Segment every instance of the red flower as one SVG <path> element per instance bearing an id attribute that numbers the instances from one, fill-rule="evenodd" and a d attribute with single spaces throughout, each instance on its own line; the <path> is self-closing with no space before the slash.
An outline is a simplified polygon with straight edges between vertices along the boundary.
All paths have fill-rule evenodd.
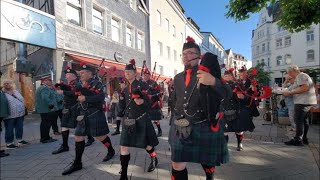
<path id="1" fill-rule="evenodd" d="M 135 65 L 135 59 L 131 59 L 129 62 L 130 64 Z"/>
<path id="2" fill-rule="evenodd" d="M 234 68 L 230 68 L 229 71 L 229 72 L 233 72 L 234 70 Z"/>
<path id="3" fill-rule="evenodd" d="M 72 69 L 70 67 L 70 66 L 66 66 L 66 70 Z"/>
<path id="4" fill-rule="evenodd" d="M 189 42 L 193 42 L 194 44 L 195 41 L 192 37 L 188 36 L 187 35 L 186 41 Z"/>

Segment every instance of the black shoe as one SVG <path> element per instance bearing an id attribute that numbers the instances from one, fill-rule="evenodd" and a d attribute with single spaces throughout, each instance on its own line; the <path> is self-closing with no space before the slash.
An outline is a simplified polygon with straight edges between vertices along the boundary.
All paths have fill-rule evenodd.
<path id="1" fill-rule="evenodd" d="M 150 172 L 154 171 L 157 165 L 158 165 L 158 161 L 157 157 L 152 157 L 151 160 L 150 164 L 147 171 Z"/>
<path id="2" fill-rule="evenodd" d="M 115 132 L 110 135 L 112 136 L 120 134 L 120 131 L 116 130 Z"/>
<path id="3" fill-rule="evenodd" d="M 3 150 L 1 150 L 0 153 L 0 158 L 5 157 L 10 155 Z"/>
<path id="4" fill-rule="evenodd" d="M 52 152 L 53 156 L 55 154 L 58 154 L 64 152 L 69 151 L 69 147 L 67 146 L 60 145 L 62 146 L 58 147 L 60 148 Z"/>
<path id="5" fill-rule="evenodd" d="M 309 145 L 309 142 L 307 138 L 305 138 L 302 140 L 303 144 L 308 145 Z"/>
<path id="6" fill-rule="evenodd" d="M 18 146 L 28 145 L 29 143 L 28 142 L 24 140 L 20 140 L 19 142 L 18 140 Z"/>
<path id="7" fill-rule="evenodd" d="M 162 135 L 162 130 L 160 128 L 158 131 L 157 137 L 161 137 Z"/>
<path id="8" fill-rule="evenodd" d="M 108 153 L 103 159 L 103 162 L 109 161 L 111 159 L 113 159 L 111 158 L 115 155 L 115 151 L 114 150 L 109 152 Z"/>
<path id="9" fill-rule="evenodd" d="M 92 145 L 92 143 L 96 140 L 93 138 L 91 139 L 87 139 L 89 140 L 85 143 L 85 147 Z"/>
<path id="10" fill-rule="evenodd" d="M 15 149 L 19 147 L 14 144 L 9 144 L 5 147 L 7 147 L 7 149 Z"/>
<path id="11" fill-rule="evenodd" d="M 74 172 L 82 169 L 82 163 L 77 163 L 73 162 L 71 166 L 64 171 L 63 171 L 62 175 L 66 175 L 70 174 Z"/>
<path id="12" fill-rule="evenodd" d="M 243 150 L 243 146 L 241 142 L 239 145 L 238 143 L 237 150 L 238 151 L 242 151 Z"/>
<path id="13" fill-rule="evenodd" d="M 292 139 L 289 141 L 283 143 L 287 145 L 299 146 L 303 146 L 303 144 L 301 140 L 297 139 Z"/>

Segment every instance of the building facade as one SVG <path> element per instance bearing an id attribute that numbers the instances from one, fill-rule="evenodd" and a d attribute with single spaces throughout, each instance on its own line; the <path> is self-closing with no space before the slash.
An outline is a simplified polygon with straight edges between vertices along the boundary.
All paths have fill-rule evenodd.
<path id="1" fill-rule="evenodd" d="M 34 94 L 34 90 L 40 85 L 39 79 L 46 75 L 51 75 L 54 82 L 58 82 L 64 78 L 63 71 L 68 64 L 77 70 L 79 62 L 84 62 L 94 64 L 98 67 L 104 58 L 105 60 L 103 66 L 109 69 L 117 69 L 108 72 L 103 80 L 107 85 L 106 89 L 108 93 L 118 87 L 118 77 L 123 77 L 125 64 L 135 58 L 137 67 L 141 67 L 144 60 L 150 65 L 150 47 L 149 13 L 147 7 L 148 0 L 123 0 L 115 1 L 93 0 L 66 0 L 44 1 L 36 0 L 34 1 L 28 1 L 26 5 L 53 15 L 55 19 L 56 43 L 56 48 L 51 49 L 29 45 L 27 45 L 27 60 L 36 66 L 33 74 L 24 78 L 23 73 L 14 72 L 13 65 L 18 53 L 19 47 L 18 43 L 11 41 L 1 40 L 1 57 L 6 57 L 5 59 L 1 58 L 1 71 L 4 72 L 4 78 L 14 79 L 19 84 L 24 84 L 28 87 L 32 87 L 26 90 L 26 96 L 29 94 Z M 30 103 L 34 100 L 31 98 Z M 29 84 L 35 85 L 33 87 Z"/>
<path id="2" fill-rule="evenodd" d="M 223 46 L 215 36 L 210 32 L 201 32 L 201 33 L 203 36 L 204 37 L 201 48 L 203 54 L 207 52 L 210 52 L 218 56 L 219 65 L 220 64 L 226 64 L 225 61 L 225 51 Z"/>
<path id="3" fill-rule="evenodd" d="M 178 0 L 154 0 L 149 2 L 150 16 L 150 35 L 151 55 L 151 66 L 149 66 L 152 72 L 156 64 L 155 72 L 173 78 L 177 73 L 182 72 L 184 68 L 181 62 L 181 55 L 182 47 L 186 37 L 185 29 L 186 19 L 184 15 L 184 10 L 180 4 Z"/>
<path id="4" fill-rule="evenodd" d="M 272 72 L 271 77 L 271 84 L 277 83 L 281 84 L 287 67 L 292 64 L 298 65 L 301 69 L 318 68 L 320 59 L 319 54 L 320 49 L 319 42 L 320 41 L 319 36 L 320 25 L 313 24 L 310 28 L 297 33 L 292 33 L 277 25 L 275 14 L 276 14 L 277 9 L 274 5 L 266 8 L 261 11 L 258 26 L 253 32 L 252 41 L 252 61 L 254 66 L 255 65 L 262 62 L 265 66 L 265 70 Z"/>

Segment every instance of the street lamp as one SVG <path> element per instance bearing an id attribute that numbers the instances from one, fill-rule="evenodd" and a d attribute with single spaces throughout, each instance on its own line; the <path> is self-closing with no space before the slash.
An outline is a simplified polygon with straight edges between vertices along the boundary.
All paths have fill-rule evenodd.
<path id="1" fill-rule="evenodd" d="M 282 77 L 281 82 L 281 86 L 283 82 L 283 74 L 287 71 L 285 70 L 280 70 Z"/>

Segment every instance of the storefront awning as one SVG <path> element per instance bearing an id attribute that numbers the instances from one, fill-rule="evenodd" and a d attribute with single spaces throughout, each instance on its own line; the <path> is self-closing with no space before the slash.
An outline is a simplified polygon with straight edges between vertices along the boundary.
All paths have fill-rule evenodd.
<path id="1" fill-rule="evenodd" d="M 108 69 L 114 69 L 111 71 L 114 71 L 112 76 L 115 77 L 124 77 L 125 63 L 121 63 L 113 61 L 107 60 L 105 60 L 102 66 Z M 82 62 L 86 62 L 86 63 L 95 65 L 99 66 L 101 63 L 102 59 L 99 59 L 82 56 L 69 53 L 66 53 L 66 56 L 68 56 L 77 61 Z M 153 77 L 158 79 L 159 81 L 163 81 L 165 80 L 167 81 L 171 78 L 162 75 L 158 78 L 159 74 L 155 73 L 154 73 Z M 137 71 L 140 73 L 142 68 L 141 67 L 137 67 Z M 110 72 L 109 75 L 111 74 Z"/>

